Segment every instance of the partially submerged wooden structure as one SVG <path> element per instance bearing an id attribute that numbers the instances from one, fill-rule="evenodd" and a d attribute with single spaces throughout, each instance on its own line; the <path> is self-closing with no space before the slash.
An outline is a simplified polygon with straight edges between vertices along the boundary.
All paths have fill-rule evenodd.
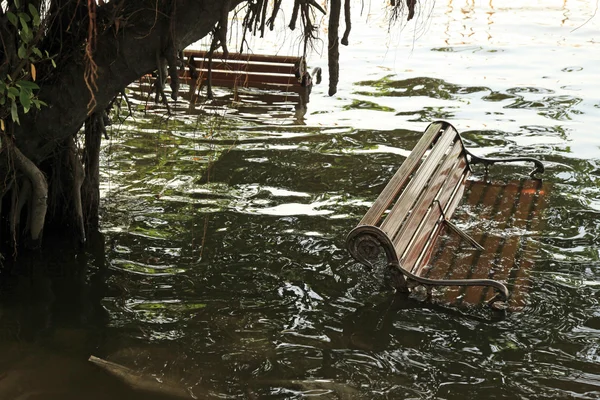
<path id="1" fill-rule="evenodd" d="M 305 60 L 299 56 L 287 56 L 275 55 L 228 53 L 227 57 L 220 53 L 213 53 L 211 58 L 209 52 L 197 50 L 185 50 L 183 54 L 185 62 L 185 72 L 180 76 L 183 80 L 196 88 L 209 85 L 236 88 L 254 88 L 296 93 L 305 96 L 312 86 L 312 78 L 307 69 Z"/>
<path id="2" fill-rule="evenodd" d="M 457 130 L 447 122 L 440 121 L 430 124 L 421 139 L 359 223 L 347 236 L 347 247 L 354 258 L 365 265 L 372 266 L 383 248 L 392 286 L 401 291 L 408 291 L 417 286 L 423 286 L 429 290 L 434 286 L 466 287 L 477 286 L 477 290 L 469 289 L 469 300 L 481 300 L 490 288 L 497 294 L 487 301 L 500 307 L 495 301 L 506 302 L 510 294 L 505 284 L 506 272 L 496 273 L 492 262 L 499 252 L 510 252 L 517 247 L 512 245 L 500 247 L 496 242 L 471 237 L 453 223 L 451 219 L 462 198 L 466 187 L 471 185 L 468 179 L 471 173 L 471 165 L 482 162 L 486 167 L 497 162 L 525 161 L 534 163 L 535 169 L 531 172 L 531 176 L 544 171 L 544 166 L 539 160 L 527 157 L 496 159 L 477 157 L 467 150 Z M 430 267 L 431 256 L 440 252 L 440 237 L 443 232 L 450 232 L 454 240 L 468 243 L 479 262 L 474 271 L 454 265 L 443 272 Z M 514 185 L 501 189 L 495 186 L 485 187 L 486 196 L 481 197 L 484 204 L 498 204 L 498 219 L 509 218 L 508 213 L 515 209 L 515 198 L 523 199 L 522 212 L 535 207 L 532 201 L 526 201 L 531 191 L 539 186 L 539 181 L 531 179 L 530 183 L 523 183 L 525 190 L 518 191 Z M 475 191 L 471 188 L 469 196 L 477 197 L 479 185 Z M 539 198 L 541 192 L 536 190 L 535 198 Z"/>

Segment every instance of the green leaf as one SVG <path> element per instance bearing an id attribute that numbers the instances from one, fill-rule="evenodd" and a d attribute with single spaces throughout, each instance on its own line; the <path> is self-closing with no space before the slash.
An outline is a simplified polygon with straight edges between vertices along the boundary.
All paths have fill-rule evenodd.
<path id="1" fill-rule="evenodd" d="M 13 26 L 18 27 L 18 18 L 15 14 L 11 12 L 7 12 L 6 14 L 10 22 Z"/>
<path id="2" fill-rule="evenodd" d="M 33 47 L 32 50 L 32 52 L 40 58 L 44 57 L 43 56 L 41 52 L 37 47 Z"/>
<path id="3" fill-rule="evenodd" d="M 16 88 L 11 86 L 11 87 L 8 88 L 8 94 L 7 92 L 8 97 L 12 99 L 13 101 L 18 95 L 19 97 L 20 91 Z"/>
<path id="4" fill-rule="evenodd" d="M 2 96 L 0 98 L 0 106 L 4 105 L 6 101 L 6 97 Z"/>
<path id="5" fill-rule="evenodd" d="M 36 8 L 31 4 L 28 5 L 29 11 L 33 19 L 33 23 L 35 27 L 38 27 L 40 24 L 40 19 L 39 14 Z"/>
<path id="6" fill-rule="evenodd" d="M 22 106 L 25 114 L 29 111 L 31 104 L 31 100 L 32 96 L 31 92 L 25 91 L 27 90 L 22 90 L 20 93 L 20 97 L 19 99 Z"/>
<path id="7" fill-rule="evenodd" d="M 22 15 L 27 15 L 23 13 L 21 13 L 20 12 L 19 17 L 21 23 L 22 29 L 26 34 L 29 33 L 30 33 L 30 29 L 27 23 L 21 16 Z"/>
<path id="8" fill-rule="evenodd" d="M 30 90 L 34 90 L 39 89 L 39 87 L 35 82 L 29 81 L 20 80 L 16 82 L 16 84 L 18 87 L 25 88 Z"/>
<path id="9" fill-rule="evenodd" d="M 18 15 L 20 20 L 22 21 L 29 22 L 31 21 L 31 17 L 27 14 L 23 12 L 19 12 Z"/>
<path id="10" fill-rule="evenodd" d="M 19 58 L 23 59 L 26 58 L 27 54 L 27 51 L 24 44 L 21 44 L 21 45 L 18 50 L 18 54 Z"/>
<path id="11" fill-rule="evenodd" d="M 52 66 L 55 68 L 57 67 L 55 62 L 54 59 L 51 59 Z"/>
<path id="12" fill-rule="evenodd" d="M 19 123 L 19 119 L 16 102 L 13 100 L 11 104 L 11 115 L 13 122 Z"/>
<path id="13" fill-rule="evenodd" d="M 6 84 L 2 81 L 0 81 L 0 95 L 4 94 L 6 90 Z"/>
<path id="14" fill-rule="evenodd" d="M 33 34 L 31 30 L 26 30 L 28 31 L 22 30 L 21 29 L 19 33 L 22 41 L 27 44 L 33 39 Z"/>
<path id="15" fill-rule="evenodd" d="M 14 5 L 15 3 L 16 8 L 19 8 L 20 7 L 20 3 L 19 0 L 14 0 Z"/>

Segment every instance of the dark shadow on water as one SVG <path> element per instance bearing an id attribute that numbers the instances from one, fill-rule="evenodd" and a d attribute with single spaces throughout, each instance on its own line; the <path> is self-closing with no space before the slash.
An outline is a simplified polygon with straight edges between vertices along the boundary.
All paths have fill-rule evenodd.
<path id="1" fill-rule="evenodd" d="M 16 260 L 4 260 L 4 266 L 0 272 L 0 364 L 0 399 L 78 400 L 83 399 L 160 399 L 169 397 L 135 391 L 87 361 L 90 354 L 101 354 L 106 332 L 108 316 L 101 303 L 106 287 L 106 269 L 104 254 L 104 236 L 98 233 L 91 236 L 87 246 L 82 250 L 70 243 L 51 237 L 45 238 L 43 251 L 20 251 Z"/>

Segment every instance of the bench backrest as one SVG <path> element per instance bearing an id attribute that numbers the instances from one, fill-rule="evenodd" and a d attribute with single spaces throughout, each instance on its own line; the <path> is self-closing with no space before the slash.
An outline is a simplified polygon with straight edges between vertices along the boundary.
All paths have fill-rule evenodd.
<path id="1" fill-rule="evenodd" d="M 435 122 L 430 125 L 409 156 L 404 162 L 358 225 L 373 225 L 379 227 L 391 240 L 396 250 L 401 267 L 417 275 L 419 270 L 428 259 L 432 250 L 433 244 L 439 233 L 444 214 L 449 220 L 462 196 L 466 180 L 470 172 L 463 144 L 459 135 L 454 127 L 444 122 Z"/>
<path id="2" fill-rule="evenodd" d="M 221 53 L 214 53 L 212 63 L 212 82 L 213 86 L 232 87 L 250 87 L 270 89 L 276 89 L 284 91 L 299 92 L 304 89 L 299 83 L 296 73 L 302 57 L 294 56 L 283 56 L 252 54 L 229 53 L 226 59 Z M 208 78 L 208 61 L 207 52 L 196 50 L 184 50 L 184 57 L 187 62 L 193 56 L 193 64 L 196 70 L 200 75 L 200 81 Z M 189 71 L 186 67 L 186 72 L 183 77 L 184 80 L 191 80 Z"/>

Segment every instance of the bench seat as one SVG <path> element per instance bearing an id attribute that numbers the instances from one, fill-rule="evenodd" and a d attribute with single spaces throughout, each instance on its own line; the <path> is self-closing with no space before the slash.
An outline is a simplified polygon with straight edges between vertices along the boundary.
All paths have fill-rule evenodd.
<path id="1" fill-rule="evenodd" d="M 420 140 L 357 226 L 348 234 L 346 242 L 350 254 L 358 261 L 370 268 L 378 258 L 382 247 L 384 252 L 393 287 L 401 291 L 407 291 L 416 286 L 423 285 L 429 289 L 433 286 L 478 286 L 491 287 L 498 292 L 495 300 L 506 301 L 509 295 L 507 287 L 500 281 L 488 278 L 466 279 L 434 279 L 427 276 L 429 260 L 436 249 L 437 240 L 444 227 L 478 250 L 482 250 L 481 245 L 454 225 L 450 220 L 463 196 L 473 164 L 482 163 L 487 167 L 497 162 L 520 161 L 534 162 L 535 168 L 531 175 L 544 172 L 544 165 L 538 160 L 527 157 L 504 159 L 493 159 L 477 157 L 467 150 L 457 130 L 448 122 L 441 121 L 430 124 Z"/>

